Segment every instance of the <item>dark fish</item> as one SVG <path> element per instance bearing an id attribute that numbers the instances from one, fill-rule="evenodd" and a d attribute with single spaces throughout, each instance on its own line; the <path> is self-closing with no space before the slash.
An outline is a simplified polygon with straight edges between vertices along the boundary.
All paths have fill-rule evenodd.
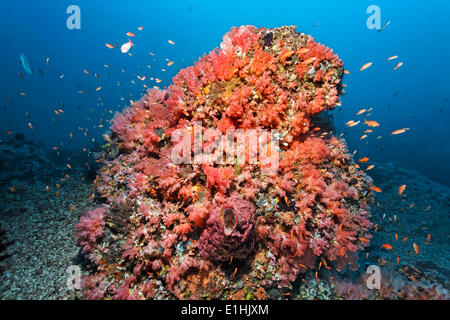
<path id="1" fill-rule="evenodd" d="M 42 70 L 40 69 L 38 69 L 39 72 L 41 76 L 44 76 L 44 74 Z"/>

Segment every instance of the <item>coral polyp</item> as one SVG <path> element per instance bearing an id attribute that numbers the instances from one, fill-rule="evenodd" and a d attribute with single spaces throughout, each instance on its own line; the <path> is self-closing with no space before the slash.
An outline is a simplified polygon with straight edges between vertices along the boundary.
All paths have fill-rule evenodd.
<path id="1" fill-rule="evenodd" d="M 77 228 L 83 250 L 92 262 L 90 274 L 82 281 L 85 298 L 142 299 L 201 299 L 205 298 L 224 299 L 238 297 L 243 288 L 252 297 L 278 298 L 269 293 L 271 289 L 289 287 L 306 269 L 317 269 L 319 263 L 340 270 L 348 266 L 357 268 L 357 253 L 369 245 L 370 237 L 369 204 L 372 198 L 369 178 L 355 166 L 343 140 L 333 135 L 325 113 L 338 104 L 344 64 L 333 51 L 292 27 L 269 29 L 243 26 L 233 28 L 226 34 L 219 48 L 204 56 L 191 67 L 181 70 L 167 89 L 152 89 L 142 98 L 114 118 L 101 170 L 96 181 L 97 194 L 104 199 L 103 207 L 81 219 Z M 178 145 L 174 133 L 184 130 L 191 136 L 202 135 L 207 138 L 209 128 L 224 134 L 229 130 L 275 130 L 279 147 L 267 149 L 270 160 L 277 153 L 279 162 L 276 172 L 264 172 L 261 155 L 254 162 L 174 163 L 173 156 Z M 203 139 L 203 149 L 216 140 Z M 187 142 L 187 150 L 192 151 L 196 146 Z"/>

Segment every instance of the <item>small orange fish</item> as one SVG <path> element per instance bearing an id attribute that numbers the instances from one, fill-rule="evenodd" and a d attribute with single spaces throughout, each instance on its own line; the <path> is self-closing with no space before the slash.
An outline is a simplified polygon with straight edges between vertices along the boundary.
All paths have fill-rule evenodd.
<path id="1" fill-rule="evenodd" d="M 399 129 L 392 132 L 391 135 L 396 135 L 401 134 L 407 131 L 408 130 L 410 129 L 408 128 L 402 128 L 404 129 Z"/>
<path id="2" fill-rule="evenodd" d="M 169 61 L 167 64 L 167 66 L 170 66 L 174 64 L 174 61 Z"/>
<path id="3" fill-rule="evenodd" d="M 358 116 L 366 112 L 368 110 L 364 109 L 359 110 L 356 114 Z"/>
<path id="4" fill-rule="evenodd" d="M 173 45 L 175 45 L 175 44 L 172 40 L 168 40 L 168 44 L 169 43 Z"/>
<path id="5" fill-rule="evenodd" d="M 135 37 L 135 34 L 131 33 L 132 32 L 127 32 L 126 36 L 127 35 L 129 37 Z"/>
<path id="6" fill-rule="evenodd" d="M 34 127 L 32 123 L 28 123 L 29 128 L 32 130 L 34 130 Z"/>
<path id="7" fill-rule="evenodd" d="M 9 189 L 11 193 L 15 193 L 15 191 L 16 191 L 14 187 L 10 187 Z"/>
<path id="8" fill-rule="evenodd" d="M 428 234 L 427 237 L 427 242 L 430 242 L 431 238 L 431 234 Z"/>
<path id="9" fill-rule="evenodd" d="M 72 168 L 70 164 L 66 164 L 67 168 L 69 168 L 71 171 Z"/>
<path id="10" fill-rule="evenodd" d="M 130 39 L 129 40 L 128 42 L 123 44 L 121 47 L 121 52 L 123 53 L 127 53 L 134 44 L 132 43 Z"/>
<path id="11" fill-rule="evenodd" d="M 406 185 L 401 185 L 398 189 L 398 194 L 401 195 L 402 195 L 405 189 L 406 189 Z"/>
<path id="12" fill-rule="evenodd" d="M 397 264 L 399 264 L 400 260 L 400 258 L 398 255 L 396 260 Z"/>
<path id="13" fill-rule="evenodd" d="M 374 168 L 374 165 L 370 165 L 365 169 L 368 171 Z"/>
<path id="14" fill-rule="evenodd" d="M 372 62 L 370 62 L 365 64 L 361 67 L 360 71 L 362 71 L 368 68 L 372 65 Z"/>
<path id="15" fill-rule="evenodd" d="M 402 239 L 402 242 L 406 242 L 408 239 L 409 238 L 405 237 Z"/>
<path id="16" fill-rule="evenodd" d="M 379 187 L 373 186 L 371 186 L 370 189 L 376 192 L 381 193 L 382 191 Z"/>
<path id="17" fill-rule="evenodd" d="M 397 242 L 398 238 L 398 234 L 395 234 L 395 239 Z"/>
<path id="18" fill-rule="evenodd" d="M 362 140 L 368 137 L 365 133 L 363 136 L 361 136 L 360 140 Z"/>
<path id="19" fill-rule="evenodd" d="M 296 52 L 298 53 L 296 54 L 300 55 L 306 53 L 310 51 L 310 49 L 306 48 L 302 48 Z"/>
<path id="20" fill-rule="evenodd" d="M 233 273 L 232 279 L 233 278 L 234 278 L 237 272 L 237 267 L 236 267 Z"/>
<path id="21" fill-rule="evenodd" d="M 350 127 L 353 127 L 359 124 L 360 122 L 361 121 L 356 122 L 352 120 L 349 121 L 345 124 Z"/>
<path id="22" fill-rule="evenodd" d="M 142 31 L 144 27 L 142 26 L 141 26 L 137 28 L 139 29 L 137 30 Z"/>
<path id="23" fill-rule="evenodd" d="M 364 158 L 359 159 L 359 162 L 363 163 L 367 163 L 369 160 L 369 158 L 368 157 L 364 157 Z"/>
<path id="24" fill-rule="evenodd" d="M 402 66 L 403 64 L 403 62 L 399 62 L 393 70 L 395 71 L 396 70 Z"/>
<path id="25" fill-rule="evenodd" d="M 46 186 L 45 190 L 46 188 L 46 192 L 49 192 L 50 191 L 50 187 L 48 186 Z"/>
<path id="26" fill-rule="evenodd" d="M 394 248 L 389 244 L 386 243 L 381 246 L 381 247 L 388 250 L 392 250 Z"/>
<path id="27" fill-rule="evenodd" d="M 105 46 L 110 49 L 114 49 L 115 47 L 112 45 L 108 43 L 106 43 Z"/>
<path id="28" fill-rule="evenodd" d="M 368 125 L 366 126 L 374 127 L 378 127 L 380 126 L 378 122 L 373 120 L 370 121 L 366 120 L 365 120 L 364 124 Z"/>
<path id="29" fill-rule="evenodd" d="M 345 75 L 346 74 L 350 74 L 350 73 L 348 70 L 344 70 Z"/>
<path id="30" fill-rule="evenodd" d="M 368 129 L 363 132 L 365 133 L 371 133 L 374 131 L 370 129 Z"/>
<path id="31" fill-rule="evenodd" d="M 360 241 L 368 243 L 370 241 L 364 237 L 360 237 L 359 240 L 362 240 Z"/>
<path id="32" fill-rule="evenodd" d="M 341 256 L 345 256 L 346 251 L 345 247 L 341 247 L 340 252 Z"/>
<path id="33" fill-rule="evenodd" d="M 392 56 L 386 59 L 388 61 L 393 60 L 398 58 L 399 57 L 395 55 L 393 56 Z"/>
<path id="34" fill-rule="evenodd" d="M 416 254 L 419 255 L 420 254 L 420 250 L 419 246 L 415 243 L 413 243 L 413 247 Z"/>

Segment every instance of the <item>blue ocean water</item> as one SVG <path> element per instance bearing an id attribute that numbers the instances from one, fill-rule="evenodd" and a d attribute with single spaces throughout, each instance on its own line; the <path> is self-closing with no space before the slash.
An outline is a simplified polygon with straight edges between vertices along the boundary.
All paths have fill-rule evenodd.
<path id="1" fill-rule="evenodd" d="M 285 25 L 298 25 L 298 31 L 311 35 L 318 41 L 334 49 L 351 73 L 344 79 L 346 94 L 342 97 L 343 105 L 333 112 L 338 132 L 344 132 L 350 149 L 375 161 L 397 161 L 405 166 L 413 168 L 443 184 L 450 184 L 449 107 L 450 67 L 446 61 L 450 47 L 448 36 L 450 23 L 446 16 L 450 6 L 449 1 L 320 1 L 285 1 L 281 4 L 273 1 L 178 1 L 164 2 L 137 0 L 129 2 L 93 1 L 23 1 L 5 0 L 0 3 L 0 21 L 2 50 L 0 64 L 0 139 L 7 139 L 7 131 L 24 133 L 28 138 L 41 141 L 50 147 L 57 146 L 75 151 L 90 144 L 93 138 L 99 141 L 105 129 L 93 126 L 112 118 L 111 112 L 120 111 L 133 99 L 139 98 L 144 91 L 135 75 L 160 78 L 159 86 L 168 86 L 176 73 L 219 45 L 222 37 L 232 26 L 247 25 L 274 27 Z M 373 108 L 371 119 L 378 121 L 381 125 L 368 138 L 361 141 L 363 127 L 349 128 L 344 125 L 349 120 L 358 120 L 354 113 L 363 108 Z M 380 7 L 381 27 L 390 21 L 390 25 L 380 32 L 367 28 L 367 9 L 371 4 Z M 81 30 L 69 30 L 66 25 L 68 5 L 78 5 L 81 13 Z M 127 41 L 129 31 L 136 34 L 131 56 L 106 48 L 105 43 L 121 44 Z M 18 60 L 23 52 L 36 72 L 34 77 L 27 75 Z M 405 127 L 411 128 L 404 134 L 391 137 L 390 132 Z M 372 66 L 363 72 L 358 69 L 367 62 L 373 62 Z M 396 71 L 392 70 L 399 60 L 405 64 Z M 63 108 L 64 115 L 56 116 L 53 110 Z M 176 62 L 170 67 L 166 67 L 166 58 Z M 395 61 L 385 61 L 391 55 L 399 55 Z M 26 92 L 26 96 L 17 95 L 20 90 Z M 168 44 L 168 39 L 173 40 L 177 45 Z M 24 74 L 24 80 L 18 76 L 17 72 Z M 46 65 L 46 58 L 50 58 L 50 66 Z M 30 130 L 28 123 L 33 124 L 34 130 Z M 79 89 L 87 92 L 79 95 Z M 136 30 L 140 26 L 145 28 L 141 31 Z M 90 71 L 89 77 L 83 70 Z M 94 90 L 101 85 L 101 91 Z"/>

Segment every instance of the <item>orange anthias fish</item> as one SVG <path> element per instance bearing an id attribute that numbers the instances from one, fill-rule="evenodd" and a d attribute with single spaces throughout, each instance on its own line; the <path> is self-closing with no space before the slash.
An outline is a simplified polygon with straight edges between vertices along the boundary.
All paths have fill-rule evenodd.
<path id="1" fill-rule="evenodd" d="M 415 243 L 413 243 L 413 247 L 415 252 L 417 255 L 420 254 L 420 250 L 419 246 Z"/>
<path id="2" fill-rule="evenodd" d="M 403 62 L 399 62 L 394 69 L 394 71 L 401 67 L 403 64 Z"/>
<path id="3" fill-rule="evenodd" d="M 114 46 L 108 43 L 106 43 L 105 46 L 110 49 L 116 48 Z"/>
<path id="4" fill-rule="evenodd" d="M 398 194 L 401 195 L 402 195 L 406 187 L 406 185 L 401 185 L 398 189 Z"/>
<path id="5" fill-rule="evenodd" d="M 374 168 L 374 165 L 370 165 L 365 169 L 368 171 Z"/>
<path id="6" fill-rule="evenodd" d="M 361 114 L 366 112 L 368 110 L 364 109 L 359 110 L 356 114 L 357 116 L 361 115 Z"/>
<path id="7" fill-rule="evenodd" d="M 306 48 L 302 48 L 296 52 L 298 53 L 296 54 L 300 55 L 306 53 L 310 51 L 310 49 Z"/>
<path id="8" fill-rule="evenodd" d="M 371 186 L 370 189 L 376 192 L 381 193 L 382 191 L 379 187 L 373 186 Z"/>
<path id="9" fill-rule="evenodd" d="M 139 29 L 137 30 L 142 31 L 144 27 L 142 26 L 141 26 L 137 28 Z"/>
<path id="10" fill-rule="evenodd" d="M 392 56 L 386 59 L 388 61 L 393 60 L 398 58 L 399 57 L 395 55 L 393 56 Z"/>
<path id="11" fill-rule="evenodd" d="M 401 134 L 407 131 L 408 130 L 410 129 L 408 128 L 401 128 L 403 129 L 399 129 L 392 132 L 391 135 L 396 135 Z"/>
<path id="12" fill-rule="evenodd" d="M 368 157 L 365 157 L 358 160 L 360 161 L 358 162 L 365 163 L 369 161 L 369 158 Z"/>
<path id="13" fill-rule="evenodd" d="M 370 121 L 366 120 L 365 120 L 364 124 L 368 125 L 366 126 L 374 127 L 378 127 L 380 126 L 378 122 L 373 120 Z"/>
<path id="14" fill-rule="evenodd" d="M 392 250 L 394 248 L 389 244 L 386 243 L 381 246 L 381 247 L 388 250 Z"/>
<path id="15" fill-rule="evenodd" d="M 169 43 L 173 45 L 175 44 L 172 40 L 168 40 L 168 44 Z"/>
<path id="16" fill-rule="evenodd" d="M 360 71 L 362 71 L 368 68 L 372 65 L 372 62 L 370 62 L 365 64 L 361 67 Z"/>
<path id="17" fill-rule="evenodd" d="M 167 66 L 170 66 L 175 62 L 171 61 L 167 63 Z"/>
<path id="18" fill-rule="evenodd" d="M 122 53 L 126 53 L 130 50 L 131 46 L 135 46 L 134 45 L 129 38 L 129 41 L 121 46 L 121 51 Z"/>
<path id="19" fill-rule="evenodd" d="M 135 37 L 135 34 L 131 33 L 132 32 L 127 32 L 126 36 L 127 35 L 129 37 Z"/>
<path id="20" fill-rule="evenodd" d="M 353 127 L 359 124 L 360 122 L 361 121 L 356 122 L 352 120 L 349 121 L 345 124 L 350 127 Z"/>

